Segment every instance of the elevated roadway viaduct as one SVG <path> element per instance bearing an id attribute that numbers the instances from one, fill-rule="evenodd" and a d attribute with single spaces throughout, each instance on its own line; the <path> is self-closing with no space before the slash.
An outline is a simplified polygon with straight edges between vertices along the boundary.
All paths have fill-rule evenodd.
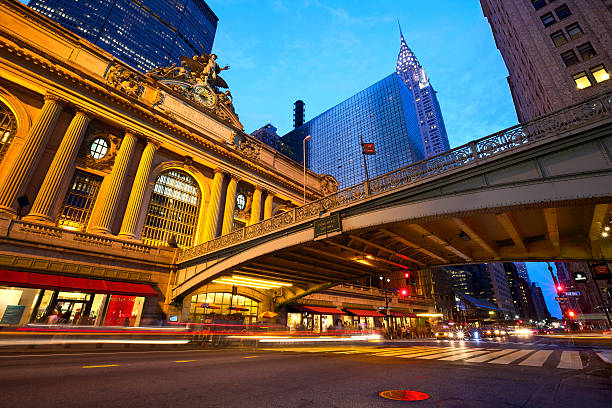
<path id="1" fill-rule="evenodd" d="M 179 253 L 171 298 L 177 301 L 220 276 L 235 274 L 243 276 L 289 282 L 294 285 L 282 294 L 286 301 L 343 282 L 382 273 L 458 264 L 512 261 L 590 260 L 612 259 L 612 242 L 602 236 L 603 227 L 611 220 L 612 202 L 612 95 L 608 94 L 521 125 L 510 128 L 374 179 Z M 327 221 L 328 229 L 320 228 Z"/>

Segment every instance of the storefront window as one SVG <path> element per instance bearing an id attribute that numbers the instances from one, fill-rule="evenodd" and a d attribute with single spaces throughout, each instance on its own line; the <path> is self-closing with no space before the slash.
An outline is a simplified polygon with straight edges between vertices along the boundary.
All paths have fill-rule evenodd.
<path id="1" fill-rule="evenodd" d="M 223 316 L 231 316 L 234 318 L 238 318 L 247 324 L 256 322 L 259 310 L 259 302 L 250 298 L 240 295 L 236 295 L 232 296 L 231 293 L 217 292 L 213 292 L 194 295 L 191 297 L 190 322 L 205 322 L 206 318 L 220 318 Z"/>

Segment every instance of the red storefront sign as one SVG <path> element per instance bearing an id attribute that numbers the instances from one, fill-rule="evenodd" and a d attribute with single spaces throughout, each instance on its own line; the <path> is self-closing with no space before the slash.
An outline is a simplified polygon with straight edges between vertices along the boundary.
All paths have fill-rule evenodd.
<path id="1" fill-rule="evenodd" d="M 128 324 L 133 310 L 136 297 L 130 296 L 112 295 L 109 302 L 105 320 L 104 323 L 105 326 L 123 326 Z"/>

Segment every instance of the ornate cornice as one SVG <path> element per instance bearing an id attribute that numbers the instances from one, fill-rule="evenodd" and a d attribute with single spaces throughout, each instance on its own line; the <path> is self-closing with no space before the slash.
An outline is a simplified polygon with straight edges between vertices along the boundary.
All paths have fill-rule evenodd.
<path id="1" fill-rule="evenodd" d="M 298 183 L 290 182 L 276 171 L 266 169 L 267 165 L 260 163 L 255 163 L 239 154 L 219 145 L 207 136 L 196 130 L 174 121 L 171 116 L 159 111 L 154 111 L 152 107 L 141 101 L 108 90 L 108 86 L 104 83 L 102 78 L 80 71 L 76 71 L 74 66 L 64 60 L 44 52 L 3 30 L 0 34 L 6 38 L 0 38 L 0 47 L 15 55 L 35 64 L 40 68 L 57 77 L 71 82 L 71 86 L 77 86 L 91 94 L 122 107 L 126 113 L 135 114 L 146 120 L 151 124 L 171 132 L 176 136 L 181 137 L 202 147 L 204 151 L 217 155 L 220 159 L 234 163 L 256 175 L 266 177 L 283 186 L 295 194 L 301 194 L 303 187 Z M 247 136 L 242 130 L 235 128 L 241 135 Z"/>

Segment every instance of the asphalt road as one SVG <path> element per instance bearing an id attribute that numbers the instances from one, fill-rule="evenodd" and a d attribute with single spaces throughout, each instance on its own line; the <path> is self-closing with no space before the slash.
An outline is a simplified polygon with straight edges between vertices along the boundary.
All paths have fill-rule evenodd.
<path id="1" fill-rule="evenodd" d="M 612 367 L 602 359 L 600 350 L 579 349 L 526 343 L 521 347 L 508 343 L 478 345 L 467 342 L 460 344 L 430 341 L 422 344 L 370 344 L 359 346 L 279 347 L 244 350 L 199 350 L 99 353 L 78 353 L 8 356 L 0 356 L 0 406 L 21 408 L 34 407 L 173 407 L 392 407 L 406 405 L 429 407 L 496 407 L 609 407 L 612 400 Z M 430 395 L 430 399 L 415 402 L 393 401 L 378 396 L 381 391 L 394 389 L 420 391 Z"/>

